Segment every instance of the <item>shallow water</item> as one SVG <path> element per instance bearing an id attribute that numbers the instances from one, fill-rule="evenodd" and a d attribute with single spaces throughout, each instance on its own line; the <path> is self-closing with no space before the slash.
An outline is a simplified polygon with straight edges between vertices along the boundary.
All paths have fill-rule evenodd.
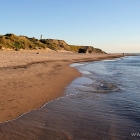
<path id="1" fill-rule="evenodd" d="M 82 74 L 83 72 L 83 77 L 78 78 L 71 83 L 66 89 L 64 96 L 45 105 L 40 110 L 36 110 L 26 114 L 19 118 L 13 121 L 6 123 L 0 124 L 0 140 L 25 140 L 23 139 L 30 140 L 134 140 L 140 139 L 139 132 L 140 134 L 140 67 L 140 56 L 131 56 L 118 59 L 93 62 L 76 64 L 71 65 L 78 69 Z M 132 132 L 138 135 L 137 136 L 132 136 Z"/>

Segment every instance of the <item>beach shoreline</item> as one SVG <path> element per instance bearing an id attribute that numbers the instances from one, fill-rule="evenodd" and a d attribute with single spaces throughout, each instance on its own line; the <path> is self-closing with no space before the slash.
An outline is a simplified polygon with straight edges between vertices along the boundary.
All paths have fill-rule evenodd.
<path id="1" fill-rule="evenodd" d="M 81 54 L 66 52 L 61 53 L 61 52 L 52 53 L 43 51 L 36 53 L 36 51 L 25 51 L 21 52 L 11 51 L 0 51 L 0 70 L 1 74 L 0 81 L 1 88 L 0 89 L 0 105 L 1 103 L 0 109 L 1 113 L 0 118 L 0 122 L 4 122 L 10 120 L 12 120 L 23 114 L 32 110 L 40 108 L 43 105 L 50 101 L 58 98 L 63 96 L 66 85 L 67 86 L 76 78 L 82 75 L 76 69 L 69 66 L 71 64 L 77 62 L 82 62 L 97 61 L 106 59 L 110 59 L 122 57 L 124 56 L 121 54 Z"/>

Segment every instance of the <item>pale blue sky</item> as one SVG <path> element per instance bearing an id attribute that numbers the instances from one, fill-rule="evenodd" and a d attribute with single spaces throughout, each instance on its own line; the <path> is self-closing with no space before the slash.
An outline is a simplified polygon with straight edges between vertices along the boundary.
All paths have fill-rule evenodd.
<path id="1" fill-rule="evenodd" d="M 39 39 L 41 34 L 46 38 L 60 39 L 65 40 L 68 44 L 79 45 L 89 45 L 98 48 L 102 49 L 108 53 L 123 52 L 127 52 L 140 53 L 140 0 L 21 0 L 0 0 L 0 14 L 1 12 L 0 21 L 0 34 L 13 33 L 17 35 L 25 35 L 30 37 L 34 37 Z"/>

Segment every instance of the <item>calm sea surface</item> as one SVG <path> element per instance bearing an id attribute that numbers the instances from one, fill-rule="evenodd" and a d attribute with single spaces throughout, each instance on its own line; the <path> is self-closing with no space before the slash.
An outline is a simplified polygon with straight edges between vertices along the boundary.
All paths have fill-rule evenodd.
<path id="1" fill-rule="evenodd" d="M 73 66 L 81 72 L 83 76 L 73 81 L 66 89 L 64 96 L 45 105 L 39 110 L 32 111 L 13 121 L 6 123 L 0 124 L 0 140 L 7 140 L 11 139 L 16 140 L 78 140 L 135 140 L 140 139 L 140 56 L 130 56 L 112 60 L 107 60 L 94 62 L 84 63 L 78 63 L 70 65 Z"/>

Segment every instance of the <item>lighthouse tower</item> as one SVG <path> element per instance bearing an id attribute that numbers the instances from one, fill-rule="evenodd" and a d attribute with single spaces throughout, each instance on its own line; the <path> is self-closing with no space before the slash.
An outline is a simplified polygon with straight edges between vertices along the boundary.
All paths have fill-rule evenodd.
<path id="1" fill-rule="evenodd" d="M 40 39 L 43 39 L 43 36 L 41 34 Z"/>

